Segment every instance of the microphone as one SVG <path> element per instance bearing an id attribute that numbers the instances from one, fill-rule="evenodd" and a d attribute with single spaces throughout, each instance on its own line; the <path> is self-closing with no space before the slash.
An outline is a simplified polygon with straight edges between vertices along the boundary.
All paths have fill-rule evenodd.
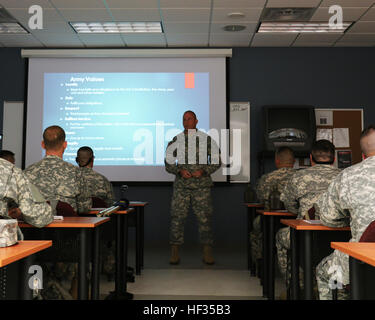
<path id="1" fill-rule="evenodd" d="M 111 215 L 111 214 L 120 210 L 126 210 L 129 206 L 129 200 L 125 198 L 123 198 L 113 204 L 114 205 L 110 207 L 102 210 L 96 215 L 99 217 L 103 217 Z"/>

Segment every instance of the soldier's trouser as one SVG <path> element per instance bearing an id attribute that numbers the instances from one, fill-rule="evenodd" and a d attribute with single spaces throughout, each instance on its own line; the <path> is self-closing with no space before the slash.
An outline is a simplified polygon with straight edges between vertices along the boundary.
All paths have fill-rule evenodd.
<path id="1" fill-rule="evenodd" d="M 348 298 L 344 291 L 345 290 L 340 290 L 345 285 L 349 283 L 349 259 L 348 255 L 346 255 L 339 251 L 335 250 L 332 254 L 326 257 L 317 265 L 316 270 L 316 276 L 320 300 L 332 300 L 332 289 L 338 289 L 338 299 L 343 300 Z"/>
<path id="2" fill-rule="evenodd" d="M 191 204 L 194 212 L 197 218 L 201 243 L 211 245 L 213 244 L 213 238 L 211 226 L 212 208 L 211 188 L 196 189 L 178 188 L 174 188 L 171 206 L 171 217 L 170 240 L 170 244 L 182 245 L 184 241 L 184 224 Z"/>
<path id="3" fill-rule="evenodd" d="M 288 250 L 290 250 L 290 227 L 280 228 L 279 230 L 276 234 L 276 239 L 275 237 L 276 243 L 277 253 L 279 269 L 283 277 L 288 281 L 286 278 L 288 262 Z"/>
<path id="4" fill-rule="evenodd" d="M 258 215 L 254 218 L 253 222 L 253 228 L 251 232 L 250 232 L 251 252 L 252 256 L 252 260 L 255 261 L 262 258 L 262 243 L 263 245 L 262 238 L 261 221 L 261 217 L 262 216 Z"/>

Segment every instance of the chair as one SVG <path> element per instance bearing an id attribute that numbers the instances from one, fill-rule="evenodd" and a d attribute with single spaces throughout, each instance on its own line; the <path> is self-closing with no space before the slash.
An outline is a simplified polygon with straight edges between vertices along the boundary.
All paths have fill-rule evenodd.
<path id="1" fill-rule="evenodd" d="M 102 199 L 97 197 L 92 197 L 92 208 L 107 208 L 108 206 L 106 202 Z"/>
<path id="2" fill-rule="evenodd" d="M 369 224 L 363 233 L 360 239 L 359 238 L 359 242 L 375 242 L 375 220 Z M 337 300 L 337 289 L 332 290 L 333 300 Z M 344 286 L 345 289 L 348 290 L 350 289 L 350 284 Z"/>
<path id="3" fill-rule="evenodd" d="M 65 217 L 74 217 L 78 216 L 78 215 L 70 204 L 67 203 L 59 200 L 56 206 L 56 215 L 64 216 Z"/>

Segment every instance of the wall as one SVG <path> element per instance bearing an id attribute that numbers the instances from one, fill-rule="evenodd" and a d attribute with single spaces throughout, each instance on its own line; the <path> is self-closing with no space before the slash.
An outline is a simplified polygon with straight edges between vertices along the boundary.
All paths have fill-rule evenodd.
<path id="1" fill-rule="evenodd" d="M 375 74 L 375 65 L 373 61 L 374 48 L 233 48 L 233 56 L 229 61 L 229 101 L 251 101 L 251 180 L 253 185 L 257 177 L 258 167 L 256 155 L 262 149 L 263 141 L 262 131 L 263 127 L 261 107 L 267 104 L 309 104 L 319 108 L 355 108 L 364 107 L 364 126 L 375 121 L 375 100 L 373 78 Z M 244 185 L 238 184 L 230 185 L 222 184 L 213 188 L 215 239 L 217 243 L 225 243 L 232 246 L 245 246 L 246 222 L 246 211 L 242 204 Z M 146 230 L 145 228 L 146 244 L 159 242 L 167 244 L 168 240 L 170 202 L 172 194 L 172 186 L 166 184 L 159 186 L 149 186 L 131 185 L 126 195 L 129 199 L 147 201 L 151 204 L 146 209 L 145 218 Z M 2 75 L 0 82 L 0 124 L 2 124 L 2 105 L 4 100 L 23 100 L 24 96 L 25 69 L 26 63 L 20 57 L 20 50 L 0 48 L 0 68 Z M 198 236 L 195 219 L 189 216 L 185 230 L 186 243 L 197 242 Z M 115 187 L 116 195 L 120 195 L 119 188 Z M 271 164 L 267 171 L 273 169 Z"/>

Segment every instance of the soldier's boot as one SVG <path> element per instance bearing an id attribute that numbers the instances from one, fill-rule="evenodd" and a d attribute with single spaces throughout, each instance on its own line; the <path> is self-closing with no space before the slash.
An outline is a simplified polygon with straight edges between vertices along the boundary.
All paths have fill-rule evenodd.
<path id="1" fill-rule="evenodd" d="M 214 263 L 214 259 L 212 253 L 212 247 L 209 245 L 204 245 L 203 248 L 203 262 L 209 265 L 215 264 Z"/>
<path id="2" fill-rule="evenodd" d="M 71 290 L 70 288 L 69 292 L 72 296 L 74 300 L 77 300 L 78 298 L 78 280 L 76 276 L 74 276 L 71 281 Z"/>
<path id="3" fill-rule="evenodd" d="M 179 264 L 180 260 L 178 250 L 178 245 L 172 245 L 171 248 L 171 253 L 170 264 L 177 265 L 175 264 Z"/>

